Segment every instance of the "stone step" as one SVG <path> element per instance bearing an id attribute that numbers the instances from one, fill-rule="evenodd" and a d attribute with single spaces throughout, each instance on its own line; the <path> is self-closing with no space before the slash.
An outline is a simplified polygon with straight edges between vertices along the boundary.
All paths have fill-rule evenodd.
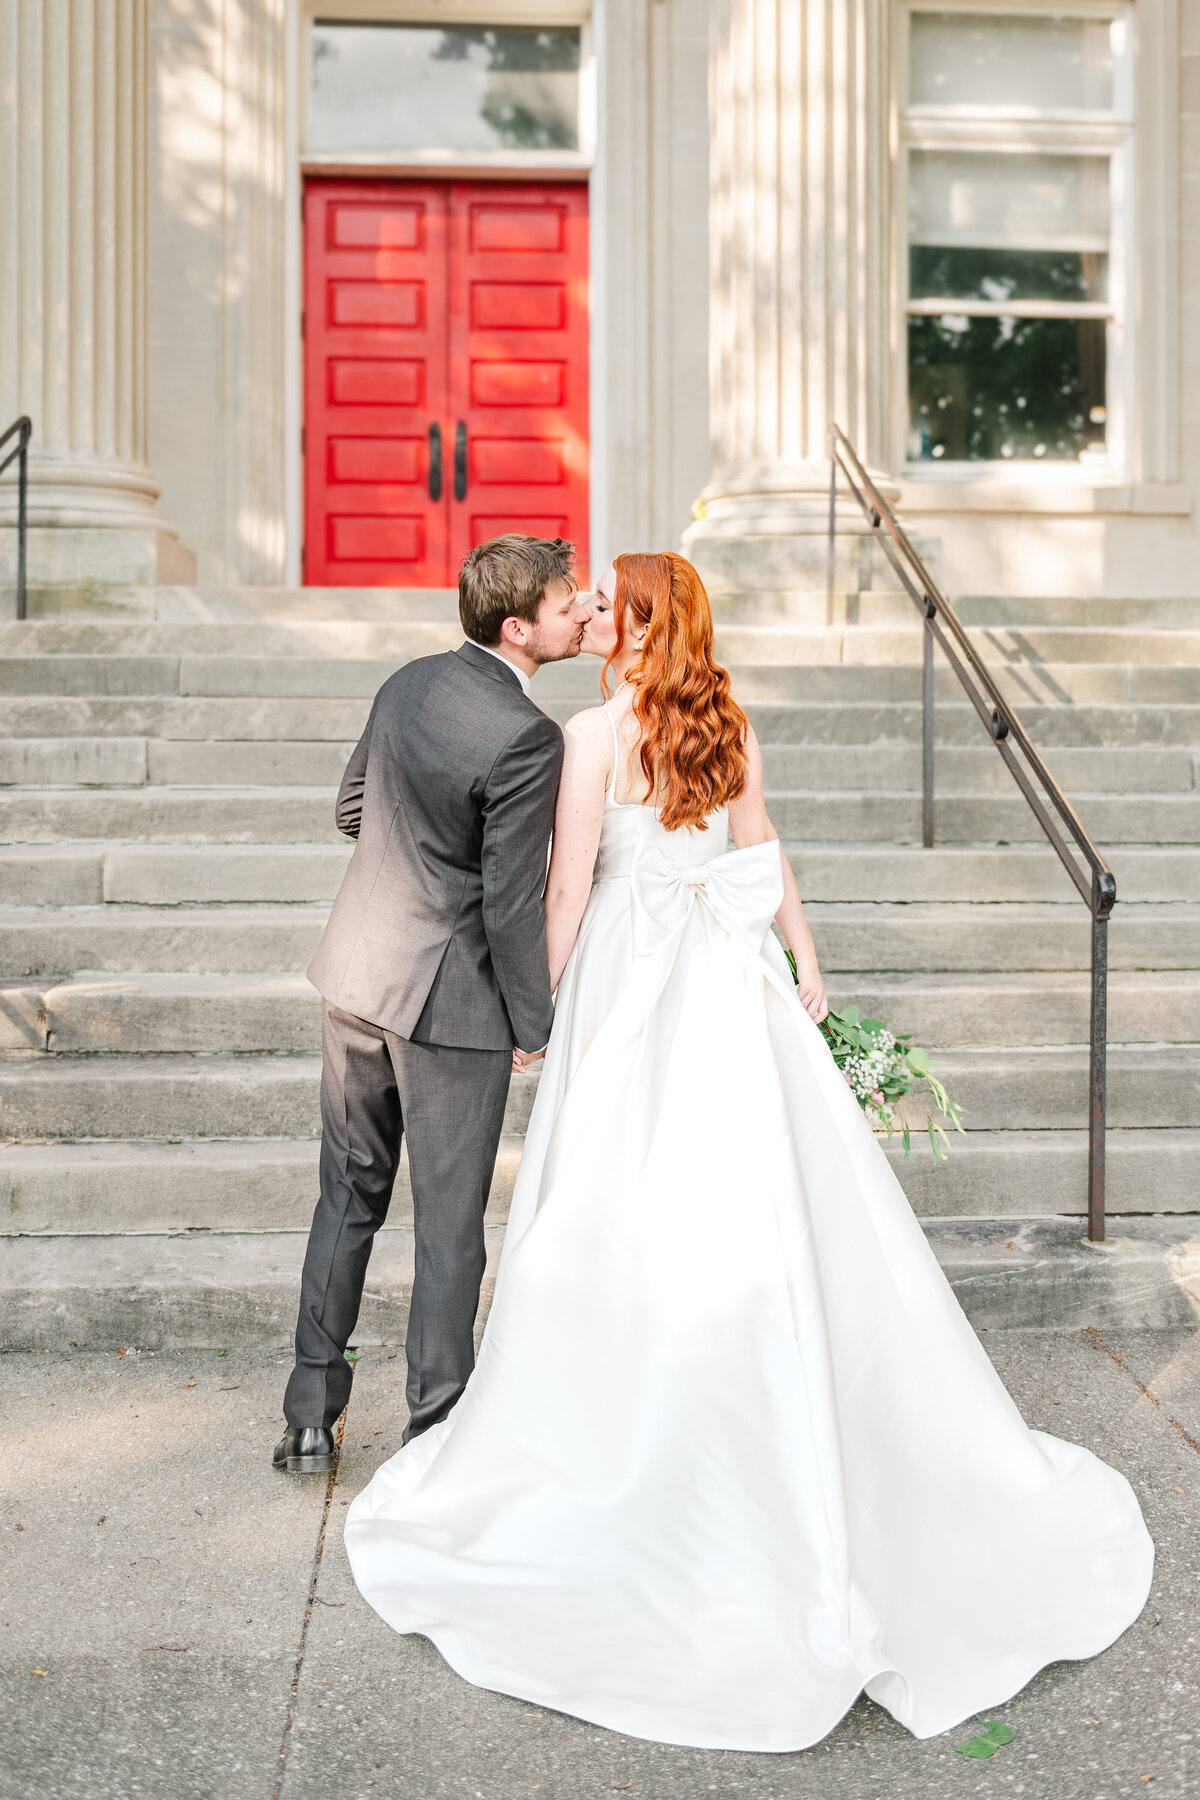
<path id="1" fill-rule="evenodd" d="M 945 1160 L 933 1161 L 926 1139 L 914 1139 L 913 1154 L 904 1158 L 900 1139 L 881 1140 L 917 1216 L 924 1218 L 983 1218 L 1006 1219 L 1070 1215 L 1087 1217 L 1089 1140 L 1086 1129 L 1049 1130 L 978 1130 L 952 1135 L 950 1153 Z M 1129 1215 L 1195 1214 L 1200 1190 L 1200 1129 L 1116 1129 L 1106 1132 L 1106 1200 L 1108 1212 Z"/>
<path id="2" fill-rule="evenodd" d="M 953 1100 L 964 1108 L 971 1130 L 1069 1130 L 1087 1118 L 1089 1067 L 1088 1051 L 1074 1046 L 1031 1046 L 1003 1049 L 956 1049 L 935 1057 L 936 1072 Z M 1173 1046 L 1109 1045 L 1107 1060 L 1108 1091 L 1107 1120 L 1113 1128 L 1200 1128 L 1200 1044 Z"/>
<path id="3" fill-rule="evenodd" d="M 0 845 L 0 906 L 83 906 L 102 902 L 165 905 L 207 903 L 332 901 L 353 850 L 348 841 L 328 844 L 141 844 L 109 846 L 104 839 L 73 843 Z M 930 901 L 963 902 L 1027 901 L 1079 905 L 1077 893 L 1050 846 L 955 846 L 804 844 L 790 846 L 790 858 L 806 901 Z M 1114 860 L 1121 901 L 1188 901 L 1200 897 L 1200 846 L 1122 846 Z"/>
<path id="4" fill-rule="evenodd" d="M 64 736 L 59 738 L 0 738 L 0 785 L 160 785 L 209 786 L 281 785 L 337 788 L 357 736 L 338 742 L 306 741 L 208 741 Z M 1151 757 L 1187 756 L 1185 751 L 1149 751 Z M 1170 762 L 1162 763 L 1164 775 L 1171 776 Z"/>
<path id="5" fill-rule="evenodd" d="M 0 791 L 0 843 L 34 843 L 86 838 L 148 842 L 279 843 L 346 843 L 333 824 L 334 788 L 294 787 L 194 788 L 156 786 L 137 789 L 6 788 Z"/>
<path id="6" fill-rule="evenodd" d="M 272 742 L 345 745 L 357 742 L 368 716 L 369 698 L 338 699 L 273 697 L 46 695 L 7 697 L 1 719 L 11 739 L 141 736 L 171 744 Z M 847 699 L 747 700 L 746 709 L 762 746 L 921 744 L 922 709 L 917 699 L 854 699 L 849 689 Z M 1200 747 L 1200 705 L 1046 704 L 1022 704 L 1019 714 L 1036 745 L 1048 752 L 1057 746 L 1143 749 Z M 935 741 L 939 746 L 962 745 L 987 751 L 990 739 L 971 705 L 946 693 L 935 709 Z M 562 721 L 596 696 L 545 702 Z"/>
<path id="7" fill-rule="evenodd" d="M 81 602 L 74 595 L 37 591 L 30 596 L 29 618 L 102 617 L 148 620 L 333 620 L 458 619 L 457 588 L 240 587 L 209 584 L 188 587 L 164 585 L 112 587 Z M 1195 627 L 1196 603 L 1188 598 L 1053 595 L 1018 597 L 968 595 L 954 598 L 959 618 L 967 625 L 1047 625 Z M 869 612 L 903 621 L 915 616 L 913 600 L 902 590 L 887 588 L 888 572 L 882 564 L 877 570 L 885 585 L 853 595 L 834 594 L 841 622 L 864 623 Z M 826 614 L 825 593 L 802 592 L 760 596 L 763 602 L 808 624 L 823 624 Z M 735 594 L 713 598 L 716 609 L 749 597 Z"/>
<path id="8" fill-rule="evenodd" d="M 0 738 L 0 785 L 227 786 L 337 786 L 356 738 L 339 742 L 271 740 L 188 740 L 65 736 L 62 738 Z M 886 747 L 844 741 L 764 747 L 764 767 L 768 785 L 780 789 L 871 789 L 885 779 L 889 789 L 919 791 L 923 776 L 918 742 Z M 1114 794 L 1194 791 L 1200 754 L 1194 747 L 1056 747 L 1044 750 L 1048 767 L 1065 791 Z M 1011 793 L 1014 779 L 991 740 L 977 727 L 975 742 L 954 746 L 935 760 L 936 789 L 943 794 Z"/>
<path id="9" fill-rule="evenodd" d="M 0 1061 L 0 1109 L 7 1137 L 20 1141 L 87 1138 L 308 1137 L 319 1135 L 319 1055 L 210 1056 L 103 1056 L 32 1056 Z M 507 1133 L 523 1133 L 536 1087 L 535 1075 L 513 1076 L 504 1122 Z"/>
<path id="10" fill-rule="evenodd" d="M 288 905 L 165 907 L 116 906 L 0 907 L 0 978 L 63 974 L 85 970 L 101 972 L 149 971 L 212 973 L 304 970 L 315 951 L 328 913 L 327 905 Z"/>
<path id="11" fill-rule="evenodd" d="M 55 738 L 8 736 L 0 739 L 0 785 L 142 785 L 149 779 L 146 738 L 126 736 L 68 737 Z"/>
<path id="12" fill-rule="evenodd" d="M 359 700 L 367 704 L 403 658 L 350 658 L 315 656 L 195 655 L 63 653 L 0 655 L 0 694 L 10 696 L 275 699 Z M 1113 663 L 1047 663 L 992 668 L 1013 706 L 1066 704 L 1193 705 L 1200 703 L 1200 667 Z M 921 697 L 921 670 L 913 665 L 827 663 L 729 663 L 735 694 L 742 703 L 790 701 L 914 702 Z M 545 667 L 534 680 L 533 696 L 557 719 L 598 701 L 600 666 L 593 657 Z M 964 694 L 951 669 L 937 668 L 934 692 L 939 702 L 962 703 Z"/>
<path id="13" fill-rule="evenodd" d="M 464 639 L 457 620 L 278 619 L 157 621 L 94 619 L 78 616 L 0 625 L 0 655 L 108 654 L 205 656 L 229 654 L 233 643 L 248 657 L 308 656 L 405 659 L 456 648 Z M 1161 629 L 1146 625 L 993 625 L 971 627 L 970 637 L 984 660 L 995 665 L 1067 662 L 1200 667 L 1200 629 Z M 885 625 L 717 622 L 715 651 L 721 663 L 787 663 L 920 664 L 923 631 L 914 607 L 911 620 Z"/>
<path id="14" fill-rule="evenodd" d="M 1090 967 L 1091 918 L 1080 900 L 1074 907 L 1000 902 L 989 906 L 923 903 L 889 904 L 812 902 L 805 907 L 825 977 L 844 971 L 916 973 L 1079 971 Z M 1109 929 L 1109 967 L 1114 970 L 1194 969 L 1200 966 L 1200 905 L 1188 902 L 1159 905 L 1133 902 L 1116 907 Z"/>
<path id="15" fill-rule="evenodd" d="M 922 803 L 919 792 L 895 790 L 792 790 L 767 790 L 766 804 L 779 836 L 790 843 L 833 842 L 920 844 Z M 1102 854 L 1112 862 L 1120 845 L 1200 844 L 1200 792 L 1119 796 L 1075 790 L 1065 795 Z M 1007 792 L 934 795 L 934 828 L 936 844 L 1045 844 L 1042 827 L 1014 782 Z"/>
<path id="16" fill-rule="evenodd" d="M 1090 1034 L 1090 976 L 1083 970 L 1076 972 L 963 974 L 838 972 L 827 982 L 831 1006 L 856 1005 L 864 1017 L 882 1018 L 918 1045 L 1003 1047 L 1086 1044 Z M 1115 970 L 1108 984 L 1108 1037 L 1111 1045 L 1140 1043 L 1193 1044 L 1200 1040 L 1200 971 Z"/>
<path id="17" fill-rule="evenodd" d="M 0 1348 L 15 1351 L 267 1347 L 288 1348 L 292 1339 L 305 1243 L 304 1231 L 15 1238 L 8 1243 L 0 1298 Z M 1087 1245 L 1078 1218 L 1050 1218 L 1025 1221 L 933 1220 L 925 1235 L 975 1328 L 1192 1328 L 1200 1301 L 1191 1218 L 1114 1217 L 1104 1246 Z M 362 1346 L 402 1344 L 411 1289 L 413 1248 L 411 1232 L 404 1228 L 382 1230 L 373 1249 L 355 1340 Z M 490 1302 L 503 1231 L 492 1226 L 480 1310 Z"/>
<path id="18" fill-rule="evenodd" d="M 299 1053 L 321 1050 L 321 1000 L 316 991 L 300 972 L 269 974 L 242 972 L 225 974 L 148 972 L 131 974 L 87 974 L 61 980 L 0 985 L 0 1049 L 83 1052 L 222 1054 Z"/>
<path id="19" fill-rule="evenodd" d="M 0 625 L 0 656 L 57 655 L 184 656 L 311 657 L 389 660 L 393 663 L 457 648 L 464 640 L 458 621 L 320 619 L 145 621 L 73 616 Z M 837 632 L 828 635 L 830 645 L 841 643 Z M 1144 655 L 1129 659 L 1143 663 L 1152 659 Z M 825 639 L 823 634 L 812 634 L 814 643 Z M 1096 642 L 1104 642 L 1109 634 L 1100 633 Z M 1103 653 L 1096 660 L 1111 660 Z"/>
<path id="20" fill-rule="evenodd" d="M 936 846 L 926 849 L 918 845 L 804 845 L 789 845 L 791 862 L 805 902 L 1042 902 L 1081 906 L 1079 896 L 1056 853 L 1049 847 L 1013 845 Z M 1153 847 L 1124 845 L 1112 856 L 1120 902 L 1200 901 L 1200 846 Z"/>
<path id="21" fill-rule="evenodd" d="M 0 905 L 36 906 L 134 902 L 152 905 L 213 902 L 283 902 L 332 901 L 353 849 L 347 840 L 332 844 L 246 845 L 107 845 L 104 839 L 70 845 L 0 845 Z"/>
<path id="22" fill-rule="evenodd" d="M 0 985 L 0 1051 L 234 1054 L 313 1052 L 320 1049 L 320 998 L 301 973 L 99 974 Z M 1090 1026 L 1090 983 L 1086 974 L 896 975 L 849 972 L 829 977 L 831 1005 L 857 1004 L 864 1016 L 882 1018 L 919 1044 L 948 1047 L 1086 1044 Z M 1200 972 L 1116 971 L 1110 979 L 1108 1001 L 1109 1035 L 1112 1043 L 1193 1043 L 1200 1039 Z"/>
<path id="23" fill-rule="evenodd" d="M 328 909 L 322 904 L 287 905 L 138 906 L 0 906 L 0 979 L 95 972 L 292 972 L 304 969 L 315 951 Z M 1083 904 L 999 903 L 985 907 L 968 904 L 812 901 L 806 908 L 824 971 L 929 972 L 1079 971 L 1090 965 L 1090 921 Z M 1191 970 L 1200 967 L 1200 905 L 1188 902 L 1161 904 L 1119 903 L 1110 928 L 1109 961 L 1113 970 Z"/>
<path id="24" fill-rule="evenodd" d="M 18 1141 L 64 1138 L 304 1137 L 318 1135 L 320 1059 L 316 1056 L 119 1056 L 32 1056 L 0 1061 L 0 1097 L 7 1136 Z M 953 1099 L 966 1109 L 973 1130 L 1074 1129 L 1087 1117 L 1087 1051 L 1071 1046 L 952 1051 L 937 1059 L 938 1072 Z M 1109 1121 L 1113 1127 L 1200 1127 L 1200 1046 L 1113 1046 L 1108 1053 Z M 505 1130 L 523 1132 L 537 1082 L 534 1076 L 515 1076 L 510 1090 Z"/>
<path id="25" fill-rule="evenodd" d="M 161 1232 L 254 1229 L 259 1231 L 308 1229 L 317 1196 L 319 1141 L 313 1138 L 193 1139 L 178 1143 L 141 1139 L 0 1145 L 0 1231 L 6 1233 Z M 489 1201 L 488 1224 L 505 1222 L 524 1139 L 512 1133 L 501 1140 Z M 388 1215 L 388 1226 L 411 1225 L 414 1216 L 407 1150 L 402 1148 L 401 1167 Z"/>
<path id="26" fill-rule="evenodd" d="M 6 1235 L 210 1231 L 307 1230 L 317 1193 L 319 1144 L 315 1139 L 194 1139 L 178 1143 L 134 1139 L 4 1145 L 0 1150 L 0 1227 Z M 1088 1139 L 1084 1130 L 1010 1131 L 956 1133 L 949 1158 L 935 1163 L 923 1138 L 905 1158 L 899 1138 L 879 1140 L 919 1217 L 1009 1217 L 1086 1214 Z M 1112 1130 L 1107 1137 L 1107 1198 L 1110 1212 L 1159 1214 L 1194 1212 L 1200 1171 L 1200 1130 Z M 488 1224 L 505 1222 L 524 1140 L 515 1134 L 502 1138 L 489 1200 Z M 405 1154 L 387 1220 L 390 1227 L 412 1224 L 412 1197 Z"/>
<path id="27" fill-rule="evenodd" d="M 1058 747 L 1106 749 L 1110 754 L 1176 746 L 1194 755 L 1200 743 L 1200 707 L 1186 705 L 1064 704 L 1023 703 L 1018 713 L 1034 745 L 1057 767 Z M 914 701 L 850 700 L 840 703 L 825 701 L 753 701 L 746 708 L 763 750 L 809 744 L 825 746 L 898 744 L 921 745 L 924 709 Z M 937 755 L 935 766 L 939 776 L 957 758 L 959 745 L 996 754 L 973 706 L 939 701 L 935 708 L 935 746 L 954 747 L 952 755 Z"/>
<path id="28" fill-rule="evenodd" d="M 768 745 L 763 748 L 764 779 L 775 790 L 816 789 L 863 790 L 885 785 L 892 791 L 919 792 L 923 782 L 921 754 L 917 743 L 883 749 L 879 745 L 843 742 L 824 744 Z M 1200 750 L 1192 747 L 1160 748 L 1038 746 L 1051 775 L 1068 796 L 1075 793 L 1117 795 L 1195 791 L 1199 785 Z M 996 747 L 980 729 L 978 742 L 954 745 L 935 757 L 935 794 L 966 795 L 989 793 L 1013 794 L 1014 778 Z M 150 745 L 149 766 L 154 769 L 154 746 Z"/>
<path id="29" fill-rule="evenodd" d="M 115 586 L 89 596 L 82 604 L 68 592 L 60 596 L 44 589 L 30 595 L 29 618 L 37 619 L 70 617 L 84 621 L 98 617 L 182 622 L 212 620 L 294 620 L 458 621 L 458 588 L 245 587 L 216 585 L 164 586 Z M 1175 622 L 1164 613 L 1161 623 Z"/>
<path id="30" fill-rule="evenodd" d="M 96 838 L 147 843 L 344 843 L 333 823 L 333 788 L 300 786 L 174 787 L 157 785 L 134 788 L 9 787 L 0 790 L 0 843 L 27 844 Z M 810 789 L 768 790 L 767 806 L 779 836 L 792 842 L 919 843 L 922 831 L 920 794 L 915 790 Z M 1102 852 L 1122 844 L 1200 844 L 1200 791 L 1116 795 L 1079 791 L 1067 795 Z M 1014 783 L 1007 792 L 941 794 L 935 798 L 935 833 L 938 844 L 1045 843 L 1041 826 Z"/>

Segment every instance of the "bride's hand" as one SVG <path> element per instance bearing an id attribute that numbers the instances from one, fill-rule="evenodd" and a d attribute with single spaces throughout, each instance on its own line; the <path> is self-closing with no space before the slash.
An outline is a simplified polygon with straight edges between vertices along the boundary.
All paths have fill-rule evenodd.
<path id="1" fill-rule="evenodd" d="M 546 1053 L 545 1048 L 535 1053 L 526 1053 L 514 1047 L 512 1073 L 521 1073 L 526 1071 L 535 1063 L 543 1059 Z"/>
<path id="2" fill-rule="evenodd" d="M 830 1011 L 822 979 L 818 969 L 807 970 L 801 967 L 796 985 L 797 995 L 812 1019 L 819 1024 Z"/>

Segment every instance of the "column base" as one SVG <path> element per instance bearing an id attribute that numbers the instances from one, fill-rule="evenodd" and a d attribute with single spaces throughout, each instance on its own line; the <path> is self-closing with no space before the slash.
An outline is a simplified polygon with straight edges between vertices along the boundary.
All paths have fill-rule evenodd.
<path id="1" fill-rule="evenodd" d="M 26 604 L 28 617 L 80 610 L 101 602 L 109 591 L 136 586 L 195 584 L 197 571 L 196 557 L 164 522 L 163 528 L 136 529 L 30 528 L 27 533 Z M 15 529 L 4 529 L 0 522 L 0 620 L 16 617 L 17 535 Z"/>
<path id="2" fill-rule="evenodd" d="M 825 621 L 829 586 L 829 465 L 793 471 L 775 469 L 715 479 L 701 496 L 702 515 L 683 533 L 682 551 L 699 571 L 717 613 L 727 618 L 784 618 L 813 623 Z M 854 498 L 842 491 L 836 509 L 833 554 L 834 622 L 856 622 L 862 595 L 896 594 L 901 586 Z M 885 499 L 892 504 L 900 490 L 887 477 L 871 472 Z"/>
<path id="3" fill-rule="evenodd" d="M 27 613 L 64 612 L 96 601 L 114 587 L 195 583 L 196 555 L 181 544 L 174 526 L 154 510 L 160 489 L 147 469 L 128 465 L 34 454 L 30 458 L 27 510 L 26 565 Z M 16 483 L 11 470 L 0 491 L 0 617 L 14 617 L 18 553 Z"/>

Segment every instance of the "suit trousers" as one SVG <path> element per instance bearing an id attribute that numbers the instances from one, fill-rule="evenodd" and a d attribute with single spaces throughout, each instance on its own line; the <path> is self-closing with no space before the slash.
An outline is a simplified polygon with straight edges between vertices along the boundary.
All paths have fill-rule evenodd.
<path id="1" fill-rule="evenodd" d="M 344 1355 L 357 1322 L 373 1237 L 386 1218 L 399 1163 L 402 1135 L 407 1137 L 414 1215 L 415 1265 L 406 1341 L 408 1421 L 404 1442 L 444 1417 L 460 1395 L 474 1367 L 474 1325 L 485 1262 L 484 1214 L 503 1122 L 512 1061 L 511 1051 L 469 1049 L 412 1042 L 323 1002 L 320 1189 L 305 1256 L 296 1337 L 296 1362 L 285 1393 L 284 1410 L 289 1426 L 333 1426 L 348 1402 L 353 1372 Z"/>

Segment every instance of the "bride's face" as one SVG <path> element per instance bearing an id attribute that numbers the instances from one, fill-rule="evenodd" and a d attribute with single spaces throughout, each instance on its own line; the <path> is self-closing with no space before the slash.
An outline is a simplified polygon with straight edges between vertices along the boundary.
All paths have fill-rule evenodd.
<path id="1" fill-rule="evenodd" d="M 591 616 L 584 633 L 580 648 L 582 653 L 607 658 L 615 646 L 616 630 L 613 610 L 615 593 L 615 571 L 611 563 L 598 581 L 591 597 Z"/>

